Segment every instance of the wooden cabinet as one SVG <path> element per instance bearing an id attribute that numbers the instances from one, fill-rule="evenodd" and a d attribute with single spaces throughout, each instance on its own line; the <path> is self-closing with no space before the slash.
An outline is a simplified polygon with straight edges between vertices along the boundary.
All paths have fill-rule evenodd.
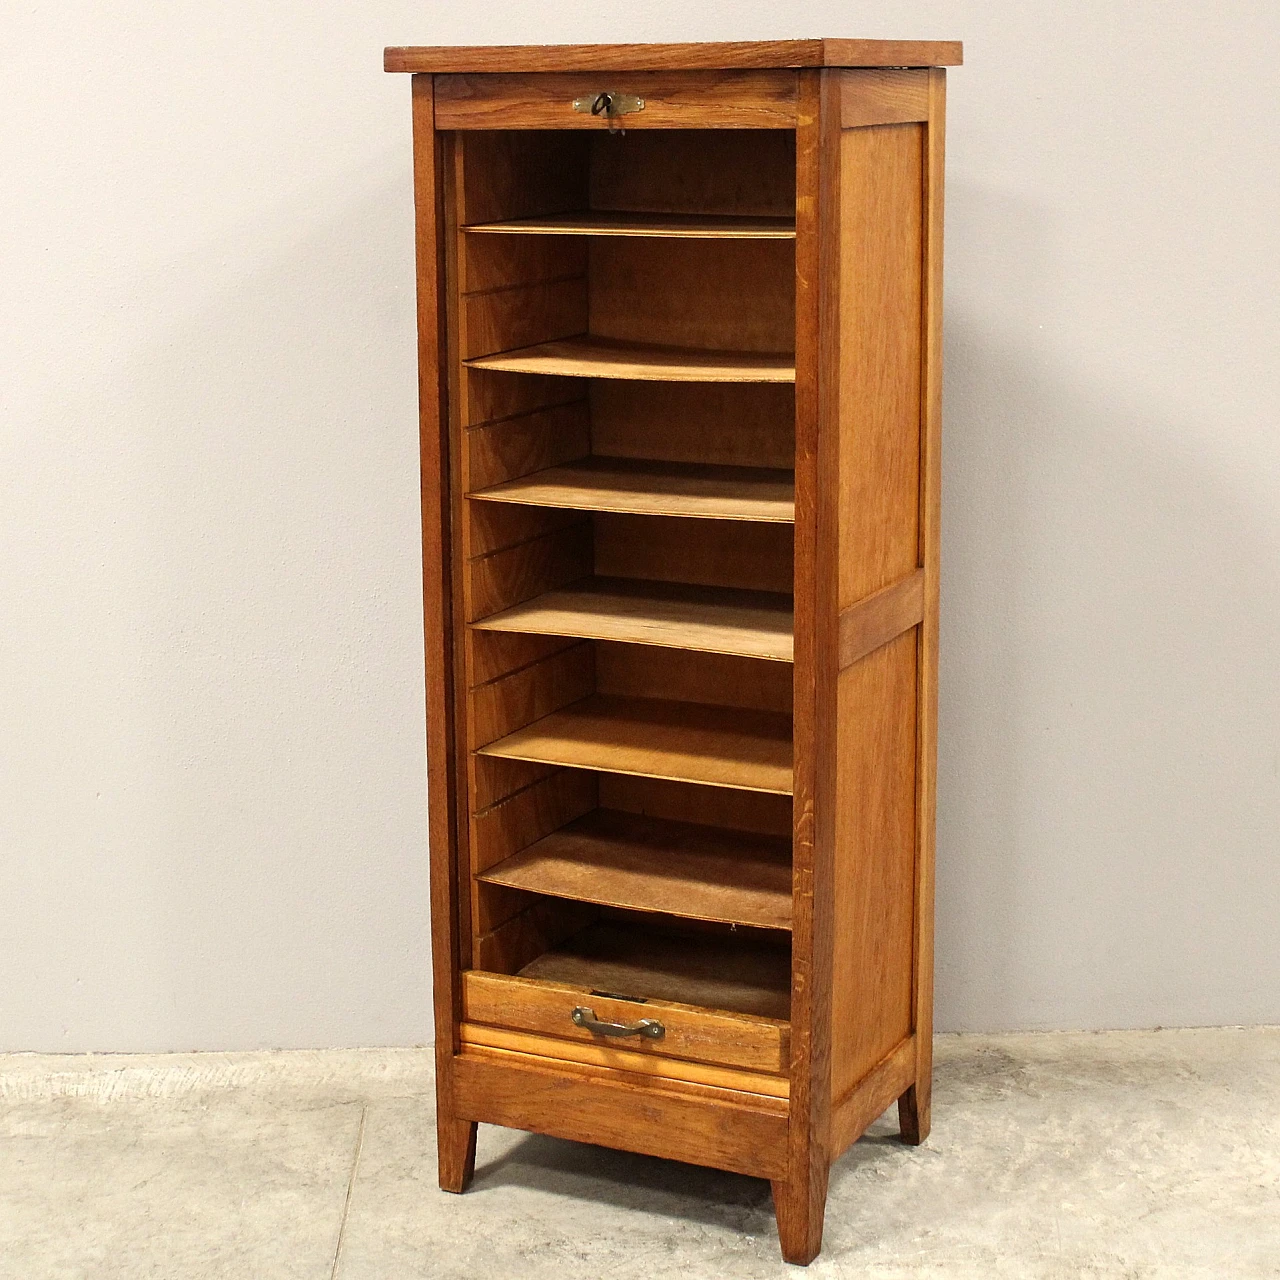
<path id="1" fill-rule="evenodd" d="M 429 789 L 441 1186 L 460 1192 L 471 1175 L 479 1120 L 771 1178 L 784 1256 L 805 1263 L 819 1251 L 829 1165 L 895 1099 L 905 1141 L 921 1142 L 930 1124 L 944 66 L 960 62 L 955 43 L 787 41 L 744 44 L 387 50 L 386 67 L 412 74 L 417 226 Z"/>

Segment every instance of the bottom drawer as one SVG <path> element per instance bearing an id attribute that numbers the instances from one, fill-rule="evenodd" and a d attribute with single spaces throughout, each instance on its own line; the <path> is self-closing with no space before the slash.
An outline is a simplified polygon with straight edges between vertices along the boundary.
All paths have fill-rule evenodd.
<path id="1" fill-rule="evenodd" d="M 463 1015 L 462 1044 L 535 1054 L 547 1058 L 613 1067 L 661 1077 L 784 1098 L 788 1096 L 789 1023 L 775 1019 L 724 1012 L 658 1000 L 640 1000 L 602 994 L 589 987 L 470 970 L 462 975 Z M 597 1022 L 630 1025 L 642 1019 L 659 1022 L 663 1031 L 658 1039 L 640 1035 L 605 1036 L 573 1021 L 575 1009 L 587 1010 Z"/>

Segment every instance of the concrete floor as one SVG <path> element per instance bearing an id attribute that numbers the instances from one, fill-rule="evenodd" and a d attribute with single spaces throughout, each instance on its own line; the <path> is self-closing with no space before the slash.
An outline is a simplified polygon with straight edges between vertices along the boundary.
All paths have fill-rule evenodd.
<path id="1" fill-rule="evenodd" d="M 435 1189 L 430 1055 L 420 1050 L 317 1053 L 0 1058 L 0 1276 L 7 1280 L 155 1277 L 171 1280 L 415 1280 L 751 1278 L 802 1274 L 780 1263 L 766 1182 L 482 1126 L 474 1189 L 458 1198 Z M 824 1252 L 807 1273 L 814 1277 L 1280 1277 L 1280 1029 L 939 1038 L 933 1137 L 920 1149 L 902 1147 L 887 1116 L 833 1170 Z"/>

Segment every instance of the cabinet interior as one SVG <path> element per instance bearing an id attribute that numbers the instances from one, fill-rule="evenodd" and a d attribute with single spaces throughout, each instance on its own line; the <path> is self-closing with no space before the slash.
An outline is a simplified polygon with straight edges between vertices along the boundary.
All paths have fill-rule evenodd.
<path id="1" fill-rule="evenodd" d="M 465 788 L 464 940 L 472 969 L 564 982 L 627 997 L 666 1000 L 785 1020 L 790 990 L 794 460 L 795 150 L 792 130 L 634 130 L 627 132 L 458 131 L 446 142 L 444 186 L 449 310 L 452 516 L 455 552 L 455 671 Z"/>

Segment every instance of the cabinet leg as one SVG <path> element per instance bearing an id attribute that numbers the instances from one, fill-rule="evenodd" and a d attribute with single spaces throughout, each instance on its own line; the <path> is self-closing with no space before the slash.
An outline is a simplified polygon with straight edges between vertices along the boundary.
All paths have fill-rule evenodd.
<path id="1" fill-rule="evenodd" d="M 829 1170 L 809 1169 L 807 1177 L 772 1180 L 771 1184 L 782 1256 L 789 1263 L 808 1266 L 821 1250 Z"/>
<path id="2" fill-rule="evenodd" d="M 463 1192 L 471 1181 L 474 1171 L 476 1151 L 477 1122 L 460 1120 L 439 1113 L 437 1123 L 439 1183 L 442 1190 L 457 1193 Z"/>
<path id="3" fill-rule="evenodd" d="M 906 1144 L 919 1145 L 926 1140 L 930 1132 L 931 1116 L 931 1097 L 930 1082 L 926 1080 L 909 1087 L 898 1099 L 898 1110 L 901 1138 Z"/>

